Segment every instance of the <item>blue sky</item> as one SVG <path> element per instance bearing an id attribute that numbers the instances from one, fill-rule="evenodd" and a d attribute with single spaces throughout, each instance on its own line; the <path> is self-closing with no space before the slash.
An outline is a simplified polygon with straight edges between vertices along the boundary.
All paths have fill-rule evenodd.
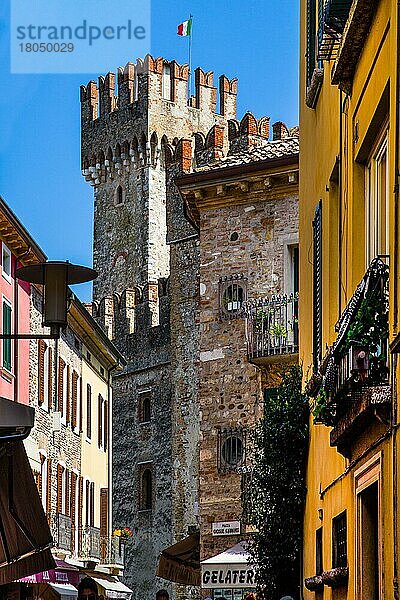
<path id="1" fill-rule="evenodd" d="M 80 168 L 80 119 L 79 86 L 99 74 L 67 75 L 11 75 L 8 50 L 9 14 L 9 0 L 0 0 L 0 80 L 2 92 L 0 96 L 0 193 L 43 249 L 50 259 L 67 259 L 81 264 L 92 265 L 92 230 L 93 198 L 92 189 L 82 178 Z M 191 12 L 194 16 L 193 49 L 193 68 L 200 66 L 215 73 L 215 82 L 220 74 L 239 77 L 238 116 L 250 110 L 258 117 L 269 115 L 272 123 L 281 120 L 292 126 L 298 123 L 298 53 L 299 13 L 298 0 L 200 0 L 152 0 L 152 54 L 183 62 L 187 61 L 187 40 L 176 35 L 177 25 L 186 19 Z M 83 300 L 90 300 L 90 290 L 87 285 L 76 289 Z M 119 64 L 109 64 L 109 70 L 116 70 Z"/>

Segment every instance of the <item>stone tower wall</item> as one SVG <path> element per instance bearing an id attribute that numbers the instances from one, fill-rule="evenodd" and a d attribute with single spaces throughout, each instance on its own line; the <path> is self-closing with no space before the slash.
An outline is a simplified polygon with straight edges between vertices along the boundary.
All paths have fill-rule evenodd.
<path id="1" fill-rule="evenodd" d="M 199 417 L 197 397 L 198 327 L 198 282 L 199 252 L 196 232 L 186 219 L 181 198 L 176 188 L 167 190 L 166 172 L 169 164 L 178 171 L 193 168 L 192 152 L 183 167 L 185 145 L 178 141 L 195 135 L 204 137 L 215 126 L 228 129 L 228 118 L 235 118 L 237 82 L 223 77 L 220 114 L 216 111 L 217 91 L 213 83 L 213 74 L 197 69 L 195 77 L 195 97 L 188 98 L 188 66 L 149 57 L 118 70 L 117 80 L 113 72 L 81 88 L 82 142 L 82 173 L 94 189 L 94 266 L 100 274 L 94 285 L 93 314 L 129 361 L 125 372 L 115 379 L 113 433 L 114 521 L 116 526 L 130 526 L 134 532 L 134 542 L 127 547 L 125 579 L 134 591 L 134 597 L 141 600 L 153 600 L 157 589 L 168 586 L 154 577 L 160 551 L 186 535 L 189 527 L 197 526 Z M 153 505 L 150 511 L 140 510 L 140 476 L 146 464 L 153 472 Z M 150 394 L 152 411 L 150 423 L 141 423 L 140 400 L 144 392 Z M 167 66 L 170 73 L 170 95 L 167 99 L 162 75 Z M 121 185 L 122 197 L 117 193 Z"/>

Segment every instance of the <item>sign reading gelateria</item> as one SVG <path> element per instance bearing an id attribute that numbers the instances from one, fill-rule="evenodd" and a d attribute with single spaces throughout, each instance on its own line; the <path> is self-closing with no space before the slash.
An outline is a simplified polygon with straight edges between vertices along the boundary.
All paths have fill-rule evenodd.
<path id="1" fill-rule="evenodd" d="M 240 521 L 230 521 L 228 522 L 216 522 L 212 523 L 212 535 L 215 536 L 238 535 L 240 534 L 241 525 Z"/>
<path id="2" fill-rule="evenodd" d="M 252 567 L 242 564 L 232 565 L 202 565 L 202 587 L 207 589 L 220 588 L 234 588 L 255 587 L 255 572 Z"/>
<path id="3" fill-rule="evenodd" d="M 201 584 L 203 589 L 232 589 L 255 588 L 256 571 L 254 565 L 251 564 L 251 558 L 247 549 L 247 542 L 243 541 L 217 555 L 205 560 L 201 562 Z"/>

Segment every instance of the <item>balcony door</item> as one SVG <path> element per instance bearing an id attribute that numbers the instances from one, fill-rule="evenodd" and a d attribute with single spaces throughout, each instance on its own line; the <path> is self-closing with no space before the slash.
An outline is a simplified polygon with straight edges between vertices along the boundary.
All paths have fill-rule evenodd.
<path id="1" fill-rule="evenodd" d="M 389 210 L 388 159 L 388 133 L 387 128 L 377 141 L 366 166 L 366 180 L 365 184 L 366 198 L 366 208 L 365 212 L 366 224 L 366 267 L 378 255 L 389 255 Z"/>

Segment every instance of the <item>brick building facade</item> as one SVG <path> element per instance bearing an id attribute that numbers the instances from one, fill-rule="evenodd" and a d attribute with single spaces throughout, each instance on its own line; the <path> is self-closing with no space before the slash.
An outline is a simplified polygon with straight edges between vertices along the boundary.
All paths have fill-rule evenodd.
<path id="1" fill-rule="evenodd" d="M 246 539 L 249 533 L 243 514 L 241 490 L 251 474 L 252 455 L 251 430 L 262 415 L 262 391 L 276 386 L 284 359 L 297 360 L 297 344 L 294 338 L 296 293 L 298 289 L 298 139 L 295 132 L 290 132 L 281 124 L 275 124 L 273 138 L 270 142 L 265 121 L 258 122 L 248 113 L 239 126 L 229 155 L 180 176 L 177 181 L 189 215 L 199 232 L 200 259 L 199 264 L 200 291 L 199 304 L 199 396 L 200 428 L 199 467 L 200 560 L 207 559 Z M 258 305 L 258 319 L 271 318 L 271 323 L 264 331 L 257 358 L 253 359 L 249 333 L 253 325 L 251 313 L 243 310 L 247 303 Z M 239 523 L 237 535 L 221 533 L 220 523 Z M 214 597 L 229 596 L 230 590 L 214 590 Z M 264 310 L 264 298 L 274 298 L 276 302 Z M 223 131 L 213 139 L 222 145 Z M 287 348 L 278 348 L 283 336 Z M 287 302 L 288 313 L 283 314 L 281 308 Z M 262 132 L 258 137 L 250 131 Z"/>

